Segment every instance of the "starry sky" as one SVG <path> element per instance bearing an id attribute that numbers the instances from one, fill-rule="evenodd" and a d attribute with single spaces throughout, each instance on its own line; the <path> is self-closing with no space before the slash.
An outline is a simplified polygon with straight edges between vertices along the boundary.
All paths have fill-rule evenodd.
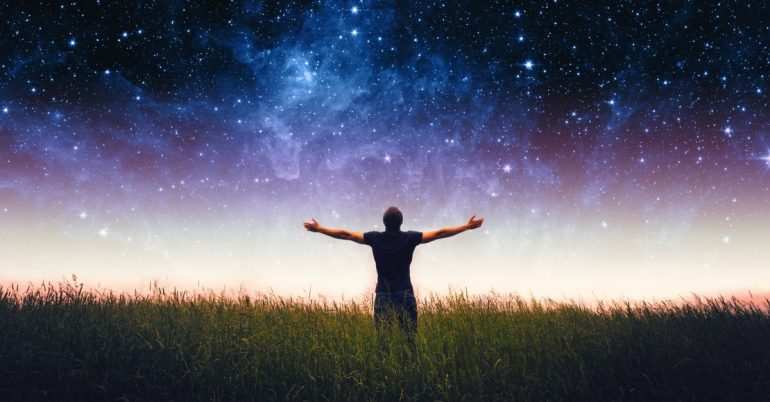
<path id="1" fill-rule="evenodd" d="M 373 291 L 376 276 L 370 248 L 304 231 L 302 221 L 315 217 L 322 225 L 359 231 L 382 230 L 382 211 L 394 204 L 404 212 L 404 230 L 427 230 L 464 223 L 474 213 L 486 218 L 483 228 L 416 248 L 411 274 L 419 296 L 456 290 L 570 298 L 674 298 L 687 295 L 770 291 L 766 248 L 770 241 L 770 40 L 769 9 L 761 2 L 582 2 L 372 1 L 270 2 L 106 1 L 37 2 L 16 0 L 0 5 L 0 283 L 57 280 L 76 274 L 86 284 L 114 289 L 144 288 L 150 283 L 189 289 L 237 287 L 283 295 L 319 295 L 333 298 L 366 296 Z"/>

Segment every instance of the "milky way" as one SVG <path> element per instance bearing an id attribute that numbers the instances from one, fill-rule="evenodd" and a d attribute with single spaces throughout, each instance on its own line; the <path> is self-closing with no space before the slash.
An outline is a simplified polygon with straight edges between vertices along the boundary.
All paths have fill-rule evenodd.
<path id="1" fill-rule="evenodd" d="M 585 2 L 231 2 L 217 6 L 180 2 L 14 2 L 1 4 L 0 63 L 0 281 L 56 279 L 75 273 L 96 285 L 133 288 L 156 278 L 181 287 L 240 286 L 287 294 L 306 293 L 311 288 L 331 296 L 364 294 L 373 288 L 374 265 L 368 248 L 303 232 L 301 222 L 315 216 L 324 225 L 362 231 L 382 229 L 381 214 L 388 205 L 398 205 L 405 213 L 404 229 L 423 230 L 462 223 L 474 212 L 487 218 L 483 229 L 418 248 L 412 272 L 417 290 L 441 292 L 453 287 L 544 295 L 631 297 L 670 297 L 695 292 L 769 291 L 770 277 L 763 252 L 770 238 L 770 136 L 767 93 L 770 89 L 770 12 L 761 2 L 656 4 L 643 2 L 589 5 Z"/>

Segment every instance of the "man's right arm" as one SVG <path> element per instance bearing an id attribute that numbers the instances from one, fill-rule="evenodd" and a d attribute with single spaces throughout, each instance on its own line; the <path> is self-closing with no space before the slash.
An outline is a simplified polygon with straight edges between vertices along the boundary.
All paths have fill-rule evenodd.
<path id="1" fill-rule="evenodd" d="M 314 218 L 309 222 L 304 222 L 303 225 L 308 231 L 321 233 L 334 238 L 353 241 L 361 244 L 365 244 L 364 234 L 360 232 L 354 232 L 342 229 L 328 228 L 321 226 Z"/>
<path id="2" fill-rule="evenodd" d="M 447 227 L 436 230 L 423 232 L 421 243 L 427 243 L 436 240 L 456 235 L 470 229 L 474 229 L 480 227 L 483 222 L 483 218 L 475 219 L 475 213 L 466 224 L 452 227 Z"/>

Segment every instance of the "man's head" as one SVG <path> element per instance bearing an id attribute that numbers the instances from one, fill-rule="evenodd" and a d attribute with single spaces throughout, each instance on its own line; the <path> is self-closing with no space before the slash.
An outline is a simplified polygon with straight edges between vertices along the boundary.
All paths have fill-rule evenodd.
<path id="1" fill-rule="evenodd" d="M 387 231 L 399 231 L 401 225 L 403 221 L 403 217 L 402 213 L 398 208 L 394 206 L 390 206 L 385 212 L 383 216 L 383 222 Z"/>

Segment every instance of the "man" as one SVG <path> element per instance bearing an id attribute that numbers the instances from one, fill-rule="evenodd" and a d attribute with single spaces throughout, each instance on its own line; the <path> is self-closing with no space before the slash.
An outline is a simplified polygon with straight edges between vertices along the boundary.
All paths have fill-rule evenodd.
<path id="1" fill-rule="evenodd" d="M 401 231 L 400 227 L 403 221 L 403 215 L 397 207 L 391 206 L 384 212 L 383 221 L 386 230 L 382 232 L 372 231 L 364 233 L 323 227 L 314 218 L 309 222 L 304 222 L 304 226 L 308 231 L 321 233 L 338 239 L 349 240 L 372 247 L 377 273 L 377 283 L 375 292 L 374 313 L 375 322 L 379 328 L 387 315 L 395 313 L 401 327 L 405 332 L 411 348 L 414 349 L 416 333 L 417 315 L 416 301 L 410 276 L 410 266 L 414 250 L 417 245 L 452 236 L 470 229 L 475 229 L 482 225 L 484 219 L 476 219 L 474 214 L 466 224 L 426 232 L 410 231 Z"/>

